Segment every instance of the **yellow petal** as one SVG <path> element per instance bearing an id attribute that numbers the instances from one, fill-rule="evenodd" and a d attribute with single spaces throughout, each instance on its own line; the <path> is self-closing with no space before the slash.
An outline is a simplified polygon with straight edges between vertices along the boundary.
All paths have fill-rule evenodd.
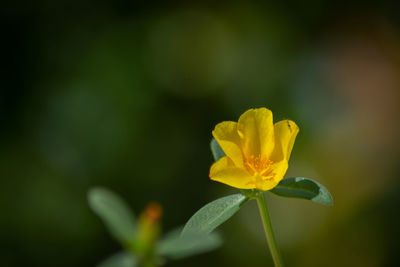
<path id="1" fill-rule="evenodd" d="M 242 149 L 245 157 L 256 156 L 266 156 L 268 157 L 273 150 L 274 146 L 274 137 L 273 116 L 271 111 L 265 108 L 260 108 L 258 109 L 251 109 L 242 114 L 238 121 L 238 133 L 241 138 Z"/>
<path id="2" fill-rule="evenodd" d="M 263 177 L 259 175 L 255 175 L 253 179 L 254 179 L 255 187 L 258 189 L 266 191 L 266 190 L 270 190 L 279 184 L 279 183 L 283 178 L 288 168 L 288 163 L 286 160 L 282 160 L 282 161 L 275 163 L 272 164 L 272 170 L 271 174 L 267 177 Z"/>
<path id="3" fill-rule="evenodd" d="M 251 189 L 255 188 L 255 186 L 251 174 L 242 168 L 236 167 L 232 161 L 226 156 L 216 162 L 211 166 L 210 173 L 210 178 L 215 181 L 221 182 L 230 186 L 242 189 Z"/>
<path id="4" fill-rule="evenodd" d="M 298 127 L 293 121 L 289 120 L 283 120 L 278 122 L 274 124 L 275 142 L 275 147 L 273 152 L 271 156 L 271 160 L 275 162 L 280 161 L 284 159 L 288 161 L 297 135 L 299 131 Z"/>
<path id="5" fill-rule="evenodd" d="M 237 123 L 230 121 L 226 121 L 216 125 L 216 126 L 212 133 L 214 137 L 225 153 L 234 163 L 235 165 L 239 167 L 243 166 L 243 162 L 242 153 L 240 147 L 240 138 L 237 131 Z"/>
<path id="6" fill-rule="evenodd" d="M 257 189 L 265 191 L 270 190 L 276 186 L 276 185 L 280 182 L 274 179 L 268 180 L 256 179 L 256 187 Z"/>
<path id="7" fill-rule="evenodd" d="M 285 175 L 288 168 L 288 161 L 284 159 L 284 160 L 272 164 L 272 169 L 273 169 L 272 173 L 274 181 L 275 181 L 278 183 L 283 179 Z"/>

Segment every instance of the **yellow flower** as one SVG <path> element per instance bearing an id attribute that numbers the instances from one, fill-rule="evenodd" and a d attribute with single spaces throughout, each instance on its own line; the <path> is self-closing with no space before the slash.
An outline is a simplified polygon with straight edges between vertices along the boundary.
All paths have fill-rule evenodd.
<path id="1" fill-rule="evenodd" d="M 238 122 L 226 121 L 217 124 L 212 133 L 214 137 L 226 155 L 213 164 L 211 167 L 209 176 L 213 180 L 241 189 L 252 189 L 269 190 L 273 188 L 283 179 L 288 167 L 288 162 L 296 136 L 299 131 L 298 127 L 292 120 L 283 120 L 273 124 L 273 116 L 271 110 L 264 108 L 250 109 L 240 116 Z"/>

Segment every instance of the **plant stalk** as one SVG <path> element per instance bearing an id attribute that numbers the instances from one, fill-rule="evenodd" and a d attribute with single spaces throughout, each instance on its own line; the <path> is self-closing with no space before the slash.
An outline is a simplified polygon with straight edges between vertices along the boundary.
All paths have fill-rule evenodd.
<path id="1" fill-rule="evenodd" d="M 262 221 L 266 236 L 268 245 L 275 265 L 277 267 L 283 267 L 283 261 L 278 247 L 276 241 L 272 227 L 272 226 L 267 205 L 265 195 L 263 192 L 259 192 L 259 193 L 256 198 L 262 220 Z"/>

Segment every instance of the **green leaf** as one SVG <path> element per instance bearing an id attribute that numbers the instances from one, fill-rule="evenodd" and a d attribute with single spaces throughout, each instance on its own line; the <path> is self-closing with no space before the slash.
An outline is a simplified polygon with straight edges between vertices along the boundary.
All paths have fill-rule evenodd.
<path id="1" fill-rule="evenodd" d="M 222 241 L 218 233 L 212 233 L 208 235 L 200 234 L 201 233 L 193 234 L 187 234 L 182 237 L 181 232 L 182 228 L 179 228 L 172 231 L 165 235 L 166 236 L 157 243 L 157 251 L 159 255 L 165 256 L 169 258 L 176 259 L 182 258 L 202 253 L 213 250 L 222 245 Z"/>
<path id="2" fill-rule="evenodd" d="M 136 257 L 133 255 L 127 252 L 121 252 L 116 254 L 115 254 L 104 261 L 98 265 L 96 266 L 99 267 L 134 267 L 138 266 Z"/>
<path id="3" fill-rule="evenodd" d="M 247 197 L 242 194 L 236 194 L 228 196 L 216 200 L 208 204 L 203 207 L 192 216 L 186 224 L 182 232 L 182 236 L 196 234 L 198 233 L 203 234 L 208 234 L 221 224 L 227 220 L 237 212 L 240 208 L 248 199 Z"/>
<path id="4" fill-rule="evenodd" d="M 302 177 L 296 177 L 292 178 L 283 179 L 275 188 L 269 191 L 280 196 L 286 197 L 301 198 L 310 200 L 317 203 L 328 205 L 333 205 L 333 200 L 331 195 L 325 187 L 319 183 L 310 179 Z"/>
<path id="5" fill-rule="evenodd" d="M 223 151 L 218 143 L 215 138 L 213 138 L 210 143 L 210 147 L 215 161 L 217 161 L 221 158 L 225 156 L 225 155 L 224 151 Z"/>
<path id="6" fill-rule="evenodd" d="M 124 244 L 131 243 L 134 241 L 136 233 L 135 219 L 133 214 L 130 210 L 126 203 L 117 195 L 109 190 L 102 188 L 94 188 L 88 191 L 88 200 L 90 208 L 99 216 L 108 228 L 111 233 L 116 239 Z"/>

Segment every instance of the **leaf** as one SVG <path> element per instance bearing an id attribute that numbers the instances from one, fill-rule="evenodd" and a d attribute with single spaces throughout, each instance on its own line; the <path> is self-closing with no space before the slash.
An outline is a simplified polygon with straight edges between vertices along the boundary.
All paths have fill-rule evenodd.
<path id="1" fill-rule="evenodd" d="M 319 183 L 310 179 L 302 177 L 296 177 L 292 178 L 283 179 L 275 188 L 269 191 L 280 196 L 286 197 L 301 198 L 310 200 L 317 203 L 328 205 L 333 205 L 333 200 L 331 195 L 325 187 Z"/>
<path id="2" fill-rule="evenodd" d="M 135 238 L 136 232 L 135 219 L 133 214 L 130 210 L 126 203 L 117 195 L 109 190 L 102 188 L 94 188 L 88 191 L 88 200 L 90 208 L 99 216 L 108 228 L 111 233 L 116 239 L 124 244 L 133 242 Z"/>
<path id="3" fill-rule="evenodd" d="M 104 261 L 98 265 L 96 266 L 99 267 L 133 267 L 138 266 L 136 257 L 133 255 L 127 252 L 120 252 L 116 254 L 115 254 Z"/>
<path id="4" fill-rule="evenodd" d="M 183 236 L 181 234 L 182 227 L 174 230 L 169 233 L 162 239 L 157 243 L 157 250 L 158 254 L 174 259 L 182 258 L 202 253 L 213 250 L 219 247 L 222 243 L 220 236 L 216 233 L 206 235 L 198 233 L 196 234 L 187 234 Z"/>
<path id="5" fill-rule="evenodd" d="M 235 194 L 233 195 L 227 196 L 216 200 L 206 205 L 196 212 L 189 220 L 186 224 L 182 232 L 182 236 L 196 234 L 198 233 L 203 234 L 207 234 L 213 231 L 214 229 L 227 220 L 237 212 L 240 208 L 248 199 L 247 197 L 242 194 Z"/>
<path id="6" fill-rule="evenodd" d="M 213 138 L 210 143 L 210 147 L 215 161 L 217 161 L 221 158 L 225 156 L 225 154 L 224 152 L 218 143 L 215 138 Z"/>

